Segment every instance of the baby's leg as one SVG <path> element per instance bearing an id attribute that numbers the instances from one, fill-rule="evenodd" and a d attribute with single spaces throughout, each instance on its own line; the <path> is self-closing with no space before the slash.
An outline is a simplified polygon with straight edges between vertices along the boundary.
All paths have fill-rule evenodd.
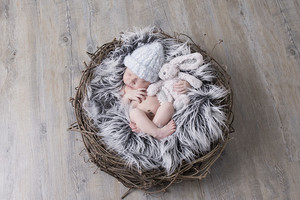
<path id="1" fill-rule="evenodd" d="M 135 108 L 130 111 L 130 118 L 132 122 L 136 123 L 136 126 L 143 132 L 147 134 L 151 135 L 156 138 L 159 139 L 163 138 L 171 134 L 176 130 L 176 126 L 174 122 L 173 121 L 161 128 L 158 128 L 148 117 L 145 112 L 137 108 Z"/>
<path id="2" fill-rule="evenodd" d="M 166 125 L 171 119 L 175 111 L 174 108 L 173 104 L 170 102 L 164 102 L 158 109 L 153 119 L 153 123 L 158 127 L 162 127 Z"/>

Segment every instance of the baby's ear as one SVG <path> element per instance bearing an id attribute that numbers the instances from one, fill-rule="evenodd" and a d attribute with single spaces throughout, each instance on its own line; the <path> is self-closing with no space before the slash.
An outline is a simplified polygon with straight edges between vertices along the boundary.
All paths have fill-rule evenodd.
<path id="1" fill-rule="evenodd" d="M 179 69 L 182 70 L 191 70 L 196 69 L 204 63 L 203 58 L 203 57 L 200 53 L 196 52 L 196 53 L 189 54 L 187 55 L 181 56 L 179 61 L 181 62 L 177 65 L 179 65 Z"/>

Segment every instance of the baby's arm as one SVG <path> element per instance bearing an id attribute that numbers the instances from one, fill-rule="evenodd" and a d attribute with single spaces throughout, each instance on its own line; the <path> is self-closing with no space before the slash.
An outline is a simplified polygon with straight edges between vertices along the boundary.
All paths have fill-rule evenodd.
<path id="1" fill-rule="evenodd" d="M 140 103 L 144 100 L 145 100 L 147 95 L 146 88 L 140 88 L 136 90 L 130 89 L 129 88 L 127 92 L 125 89 L 125 86 L 124 89 L 125 90 L 121 89 L 124 91 L 123 94 L 124 94 L 123 96 L 123 100 L 124 102 L 129 104 L 132 101 L 138 101 Z"/>

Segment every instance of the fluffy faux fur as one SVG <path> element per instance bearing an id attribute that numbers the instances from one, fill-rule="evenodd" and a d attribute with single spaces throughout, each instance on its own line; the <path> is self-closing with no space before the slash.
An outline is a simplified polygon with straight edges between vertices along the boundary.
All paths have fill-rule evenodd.
<path id="1" fill-rule="evenodd" d="M 187 43 L 179 43 L 174 39 L 162 39 L 155 31 L 155 27 L 149 27 L 138 31 L 122 33 L 121 38 L 124 42 L 122 46 L 113 51 L 99 66 L 94 69 L 95 76 L 88 87 L 87 95 L 84 101 L 84 107 L 90 117 L 95 125 L 99 130 L 98 134 L 109 149 L 111 149 L 118 153 L 128 164 L 128 166 L 135 166 L 139 168 L 148 169 L 163 167 L 167 173 L 172 173 L 183 160 L 189 161 L 193 160 L 195 156 L 210 150 L 210 144 L 214 141 L 222 137 L 222 129 L 225 125 L 226 117 L 220 102 L 225 98 L 228 93 L 225 89 L 214 85 L 215 80 L 214 71 L 207 62 L 196 70 L 187 72 L 196 77 L 204 83 L 200 89 L 191 89 L 188 93 L 191 103 L 184 109 L 179 110 L 174 114 L 173 118 L 177 126 L 176 132 L 166 138 L 159 141 L 146 134 L 139 134 L 132 132 L 129 126 L 129 106 L 121 103 L 121 98 L 120 91 L 124 84 L 122 79 L 125 69 L 123 62 L 125 56 L 141 45 L 156 41 L 162 43 L 164 50 L 166 63 L 176 56 L 185 55 L 191 53 Z"/>

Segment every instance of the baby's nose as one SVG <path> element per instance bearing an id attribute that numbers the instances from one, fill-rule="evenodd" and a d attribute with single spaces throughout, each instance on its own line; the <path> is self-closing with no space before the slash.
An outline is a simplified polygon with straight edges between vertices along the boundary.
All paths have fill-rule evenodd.
<path id="1" fill-rule="evenodd" d="M 135 84 L 135 80 L 134 79 L 130 79 L 129 83 L 133 85 Z"/>

